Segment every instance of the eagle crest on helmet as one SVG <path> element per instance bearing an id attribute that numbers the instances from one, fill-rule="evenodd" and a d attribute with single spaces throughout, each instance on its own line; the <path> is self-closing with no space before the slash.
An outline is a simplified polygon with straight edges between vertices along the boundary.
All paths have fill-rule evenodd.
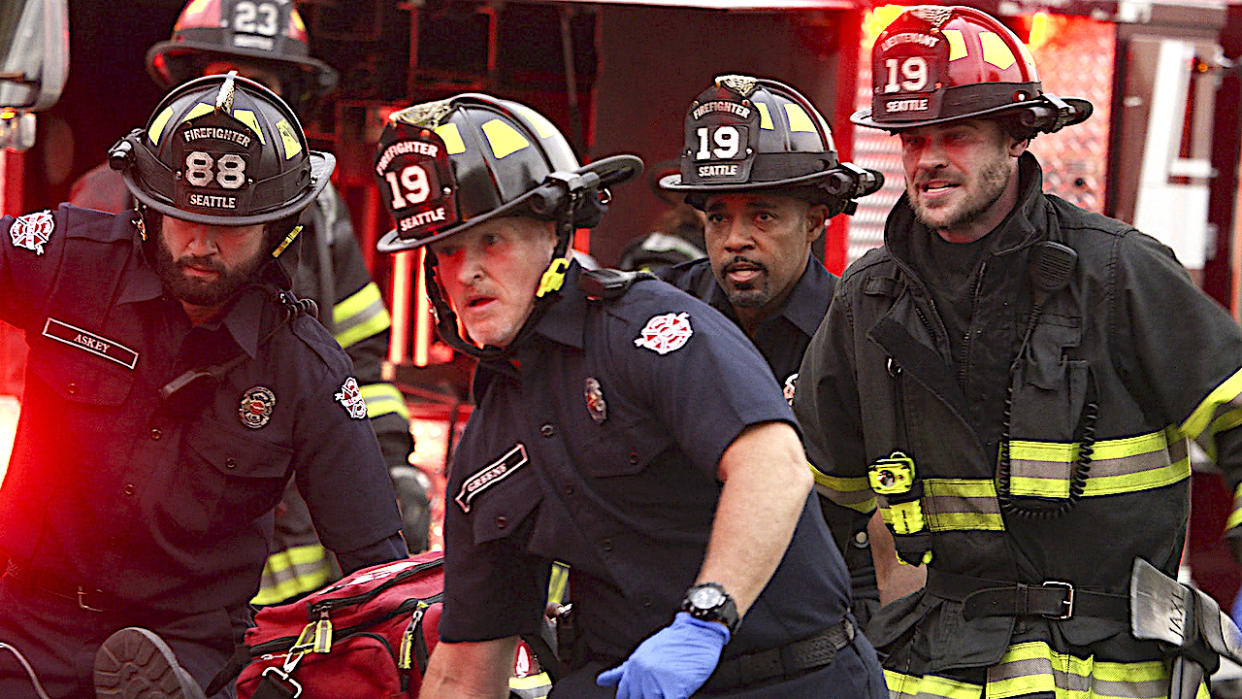
<path id="1" fill-rule="evenodd" d="M 412 106 L 393 114 L 390 120 L 416 126 L 434 128 L 438 127 L 442 121 L 452 109 L 451 99 L 436 101 Z"/>
<path id="2" fill-rule="evenodd" d="M 755 89 L 757 85 L 757 79 L 750 76 L 732 74 L 719 76 L 716 80 L 717 84 L 723 86 L 744 97 L 749 97 Z"/>
<path id="3" fill-rule="evenodd" d="M 947 22 L 950 18 L 952 14 L 952 8 L 941 6 L 927 6 L 917 6 L 909 9 L 908 13 L 929 24 L 934 28 L 938 28 Z"/>

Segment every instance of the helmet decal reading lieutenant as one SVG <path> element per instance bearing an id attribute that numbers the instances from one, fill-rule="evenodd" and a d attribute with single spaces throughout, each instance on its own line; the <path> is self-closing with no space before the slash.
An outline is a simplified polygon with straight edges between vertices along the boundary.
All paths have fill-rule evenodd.
<path id="1" fill-rule="evenodd" d="M 629 179 L 642 171 L 641 159 L 627 155 L 611 156 L 582 167 L 564 137 L 549 120 L 525 105 L 483 94 L 466 93 L 444 100 L 416 105 L 392 114 L 379 141 L 374 171 L 377 185 L 397 226 L 382 237 L 377 246 L 382 253 L 416 249 L 460 233 L 482 223 L 506 216 L 521 216 L 553 223 L 557 241 L 537 289 L 535 306 L 523 329 L 531 327 L 543 309 L 542 299 L 559 291 L 568 262 L 566 254 L 574 229 L 595 227 L 606 209 L 610 196 L 606 187 Z M 456 315 L 438 285 L 436 256 L 429 248 L 425 260 L 428 282 L 427 289 L 437 315 L 437 327 L 444 340 L 463 353 L 484 358 L 504 353 L 496 347 L 479 347 L 458 335 Z"/>

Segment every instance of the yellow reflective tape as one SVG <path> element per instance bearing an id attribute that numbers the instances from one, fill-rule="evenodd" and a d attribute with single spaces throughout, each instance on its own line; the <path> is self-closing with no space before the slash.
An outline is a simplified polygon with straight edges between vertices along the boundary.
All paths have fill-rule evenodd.
<path id="1" fill-rule="evenodd" d="M 456 124 L 446 123 L 434 129 L 434 131 L 444 142 L 447 153 L 451 155 L 465 152 L 465 145 L 459 130 Z"/>
<path id="2" fill-rule="evenodd" d="M 925 493 L 930 496 L 953 496 L 966 498 L 985 497 L 996 497 L 995 483 L 990 479 L 929 478 L 924 479 Z"/>
<path id="3" fill-rule="evenodd" d="M 531 124 L 540 138 L 547 138 L 555 136 L 559 133 L 555 127 L 540 113 L 524 105 L 513 103 L 516 110 L 522 114 Z"/>
<path id="4" fill-rule="evenodd" d="M 279 603 L 297 594 L 316 590 L 328 582 L 330 573 L 326 550 L 319 543 L 293 547 L 274 553 L 267 559 L 262 573 L 260 590 L 250 602 L 260 605 L 267 605 Z"/>
<path id="5" fill-rule="evenodd" d="M 548 592 L 548 603 L 562 604 L 566 599 L 566 593 L 568 586 L 568 582 L 569 566 L 562 562 L 557 561 L 552 564 L 549 581 Z"/>
<path id="6" fill-rule="evenodd" d="M 925 513 L 930 531 L 965 531 L 969 530 L 1004 531 L 1005 527 L 1002 515 L 998 513 L 994 514 L 971 512 L 929 512 Z"/>
<path id="7" fill-rule="evenodd" d="M 978 34 L 981 45 L 984 61 L 993 65 L 1002 70 L 1012 67 L 1017 60 L 1012 51 L 998 34 L 984 31 Z"/>
<path id="8" fill-rule="evenodd" d="M 153 120 L 148 132 L 148 137 L 153 145 L 158 145 L 164 129 L 172 115 L 173 111 L 171 107 L 167 107 Z"/>
<path id="9" fill-rule="evenodd" d="M 372 419 L 389 414 L 396 414 L 407 420 L 409 419 L 408 407 L 403 396 L 397 388 L 389 383 L 360 384 L 359 390 L 366 403 L 367 409 L 367 416 Z"/>
<path id="10" fill-rule="evenodd" d="M 960 30 L 942 30 L 942 33 L 948 41 L 949 45 L 949 61 L 956 60 L 967 56 L 967 49 L 964 39 Z"/>
<path id="11" fill-rule="evenodd" d="M 816 130 L 812 119 L 801 106 L 791 103 L 786 103 L 784 107 L 789 124 L 789 128 L 791 132 L 809 132 L 814 133 Z"/>
<path id="12" fill-rule="evenodd" d="M 884 520 L 890 524 L 895 534 L 901 535 L 917 533 L 923 531 L 926 527 L 920 502 L 917 500 L 901 503 L 889 503 L 885 509 L 889 516 Z"/>
<path id="13" fill-rule="evenodd" d="M 372 282 L 368 282 L 362 289 L 335 304 L 332 311 L 332 318 L 335 338 L 342 348 L 348 348 L 361 341 L 391 328 L 391 317 L 384 305 L 380 289 Z"/>
<path id="14" fill-rule="evenodd" d="M 497 159 L 502 159 L 511 154 L 522 150 L 531 146 L 530 142 L 519 132 L 507 123 L 499 119 L 491 119 L 483 124 L 481 128 L 490 148 Z"/>
<path id="15" fill-rule="evenodd" d="M 932 676 L 919 677 L 885 669 L 884 676 L 890 699 L 980 699 L 983 689 L 982 685 L 961 682 L 947 678 Z"/>
<path id="16" fill-rule="evenodd" d="M 1242 524 L 1242 482 L 1235 489 L 1233 497 L 1233 508 L 1231 513 L 1227 519 L 1225 526 L 1226 531 Z"/>
<path id="17" fill-rule="evenodd" d="M 765 103 L 757 103 L 755 106 L 757 107 L 760 114 L 760 129 L 772 131 L 774 128 L 771 116 Z"/>
<path id="18" fill-rule="evenodd" d="M 198 103 L 189 110 L 183 118 L 181 122 L 186 122 L 212 112 L 216 109 L 213 104 L 202 103 Z"/>
<path id="19" fill-rule="evenodd" d="M 866 514 L 873 512 L 876 508 L 876 500 L 874 494 L 870 489 L 867 477 L 850 477 L 846 478 L 828 475 L 817 469 L 812 463 L 808 462 L 808 467 L 811 471 L 815 481 L 815 489 L 823 497 L 838 505 Z"/>
<path id="20" fill-rule="evenodd" d="M 1063 478 L 1048 478 L 1013 476 L 1010 481 L 1010 494 L 1017 496 L 1063 498 L 1068 498 L 1070 491 L 1070 486 L 1067 472 Z"/>
<path id="21" fill-rule="evenodd" d="M 291 124 L 286 119 L 282 119 L 275 124 L 276 130 L 280 136 L 286 160 L 290 159 L 301 153 L 302 149 L 300 139 Z"/>
<path id="22" fill-rule="evenodd" d="M 1242 408 L 1236 408 L 1222 414 L 1213 421 L 1210 427 L 1211 434 L 1215 435 L 1242 425 Z"/>
<path id="23" fill-rule="evenodd" d="M 564 257 L 553 260 L 543 274 L 538 288 L 536 292 L 536 298 L 540 298 L 551 292 L 559 291 L 563 284 L 565 273 L 570 262 Z"/>
<path id="24" fill-rule="evenodd" d="M 1204 430 L 1210 426 L 1220 407 L 1234 404 L 1242 393 L 1242 369 L 1232 375 L 1209 393 L 1207 397 L 1194 409 L 1189 417 L 1179 427 L 1182 433 L 1192 439 L 1197 439 Z"/>
<path id="25" fill-rule="evenodd" d="M 509 689 L 531 692 L 546 688 L 549 692 L 552 686 L 551 678 L 546 672 L 520 678 L 509 678 Z M 539 699 L 547 696 L 548 692 L 532 694 L 523 696 L 532 699 Z"/>
<path id="26" fill-rule="evenodd" d="M 1093 459 L 1101 460 L 1121 458 L 1154 452 L 1168 448 L 1168 438 L 1163 431 L 1134 437 L 1097 442 L 1093 447 Z M 1075 459 L 1077 454 L 1075 448 Z"/>
<path id="27" fill-rule="evenodd" d="M 265 137 L 254 112 L 250 110 L 235 109 L 232 115 L 234 118 L 250 127 L 255 133 L 260 143 L 265 143 Z"/>
<path id="28" fill-rule="evenodd" d="M 1017 440 L 1011 440 L 1010 445 L 1010 460 L 1038 461 L 1062 463 L 1068 463 L 1077 459 L 1078 443 L 1037 442 Z"/>
<path id="29" fill-rule="evenodd" d="M 813 464 L 808 461 L 808 466 L 812 472 L 816 482 L 841 493 L 870 492 L 869 480 L 867 476 L 853 477 L 841 477 L 829 475 L 821 471 Z"/>
<path id="30" fill-rule="evenodd" d="M 1082 495 L 1089 497 L 1134 492 L 1159 488 L 1179 482 L 1190 477 L 1191 469 L 1188 457 L 1167 466 L 1126 475 L 1089 477 L 1088 478 Z"/>
<path id="31" fill-rule="evenodd" d="M 990 479 L 955 479 L 929 478 L 924 480 L 923 514 L 931 531 L 951 531 L 972 530 L 1005 531 L 1004 521 L 1001 515 L 994 482 Z"/>
<path id="32" fill-rule="evenodd" d="M 298 224 L 292 228 L 279 245 L 275 248 L 271 254 L 272 258 L 278 258 L 297 237 L 303 229 L 303 224 Z"/>

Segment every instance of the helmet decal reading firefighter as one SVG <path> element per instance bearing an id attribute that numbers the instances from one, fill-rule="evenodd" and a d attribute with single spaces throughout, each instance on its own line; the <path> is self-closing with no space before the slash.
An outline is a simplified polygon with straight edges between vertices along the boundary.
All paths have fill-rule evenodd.
<path id="1" fill-rule="evenodd" d="M 1089 102 L 1079 98 L 1061 98 L 1044 92 L 1032 56 L 1014 33 L 990 15 L 965 6 L 918 6 L 908 8 L 877 37 L 872 54 L 873 82 L 871 108 L 858 111 L 850 118 L 855 124 L 893 130 L 938 124 L 960 119 L 986 117 L 1011 119 L 1011 128 L 1017 135 L 1032 136 L 1039 132 L 1052 132 L 1087 119 L 1093 110 Z"/>
<path id="2" fill-rule="evenodd" d="M 509 216 L 524 216 L 556 222 L 557 243 L 535 296 L 543 301 L 559 290 L 569 261 L 564 257 L 575 229 L 597 226 L 609 200 L 608 186 L 630 179 L 642 171 L 642 160 L 630 155 L 610 156 L 582 167 L 562 133 L 547 118 L 525 105 L 479 93 L 463 93 L 444 100 L 415 105 L 391 115 L 378 143 L 374 169 L 377 185 L 397 227 L 382 236 L 376 248 L 383 253 L 416 249 L 493 219 Z M 438 330 L 443 339 L 458 350 L 479 358 L 490 354 L 458 336 L 456 316 L 438 288 L 435 254 L 426 254 L 427 292 L 436 311 Z M 545 305 L 539 302 L 524 327 L 531 327 Z"/>
<path id="3" fill-rule="evenodd" d="M 684 145 L 680 158 L 680 173 L 662 177 L 659 184 L 662 189 L 686 192 L 686 202 L 701 210 L 707 197 L 714 192 L 804 188 L 811 199 L 828 205 L 832 214 L 854 211 L 853 199 L 877 191 L 884 182 L 881 173 L 839 161 L 830 127 L 813 105 L 793 88 L 773 80 L 741 75 L 722 75 L 693 101 L 684 120 Z"/>
<path id="4" fill-rule="evenodd" d="M 244 61 L 273 70 L 280 78 L 284 97 L 295 104 L 304 96 L 321 95 L 332 90 L 338 82 L 337 70 L 310 55 L 309 40 L 306 27 L 292 0 L 190 0 L 178 18 L 171 39 L 154 45 L 147 51 L 146 62 L 151 77 L 165 89 L 203 74 L 206 67 L 214 61 Z"/>
<path id="5" fill-rule="evenodd" d="M 274 222 L 302 211 L 326 185 L 335 163 L 333 155 L 310 150 L 297 117 L 283 100 L 259 84 L 231 73 L 195 79 L 170 92 L 156 108 L 146 127 L 127 134 L 110 150 L 110 165 L 121 171 L 128 188 L 141 204 L 163 214 L 206 224 L 236 226 Z M 287 241 L 273 240 L 273 255 L 278 255 Z"/>

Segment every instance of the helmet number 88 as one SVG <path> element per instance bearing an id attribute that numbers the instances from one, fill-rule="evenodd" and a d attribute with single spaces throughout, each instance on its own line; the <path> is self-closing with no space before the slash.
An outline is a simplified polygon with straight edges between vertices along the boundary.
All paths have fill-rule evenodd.
<path id="1" fill-rule="evenodd" d="M 385 178 L 391 188 L 393 208 L 399 209 L 424 202 L 430 194 L 431 190 L 426 171 L 420 165 L 409 165 L 401 169 L 400 174 L 390 171 L 385 173 Z"/>
<path id="2" fill-rule="evenodd" d="M 926 59 L 921 56 L 912 56 L 900 61 L 896 58 L 885 59 L 886 80 L 884 88 L 885 93 L 904 91 L 919 91 L 928 85 L 928 65 Z"/>
<path id="3" fill-rule="evenodd" d="M 739 154 L 742 139 L 737 127 L 728 124 L 718 126 L 713 130 L 707 126 L 699 127 L 696 131 L 699 148 L 695 155 L 696 160 L 733 158 Z"/>
<path id="4" fill-rule="evenodd" d="M 246 183 L 246 161 L 241 155 L 234 153 L 222 154 L 217 161 L 209 153 L 202 151 L 193 151 L 186 156 L 184 177 L 189 184 L 196 187 L 210 186 L 213 181 L 223 189 L 232 190 L 241 188 Z"/>

